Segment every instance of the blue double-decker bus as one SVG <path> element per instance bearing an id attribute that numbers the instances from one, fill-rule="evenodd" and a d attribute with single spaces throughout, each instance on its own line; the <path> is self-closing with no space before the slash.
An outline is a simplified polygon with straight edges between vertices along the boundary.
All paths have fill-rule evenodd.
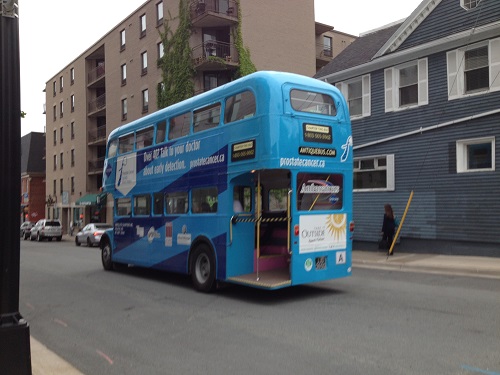
<path id="1" fill-rule="evenodd" d="M 197 291 L 211 291 L 220 282 L 236 283 L 264 289 L 274 289 L 350 276 L 351 272 L 353 219 L 352 212 L 353 167 L 351 126 L 346 102 L 339 91 L 331 85 L 312 78 L 281 72 L 257 72 L 139 119 L 116 129 L 109 135 L 104 168 L 103 189 L 114 198 L 114 226 L 103 235 L 100 244 L 103 268 L 110 270 L 120 265 L 130 265 L 189 274 Z"/>

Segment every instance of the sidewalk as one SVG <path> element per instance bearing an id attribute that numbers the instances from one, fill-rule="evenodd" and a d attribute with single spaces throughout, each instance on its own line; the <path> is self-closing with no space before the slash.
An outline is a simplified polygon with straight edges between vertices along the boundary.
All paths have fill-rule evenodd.
<path id="1" fill-rule="evenodd" d="M 396 253 L 392 256 L 387 256 L 385 252 L 353 250 L 353 268 L 365 268 L 417 272 L 439 274 L 456 275 L 496 279 L 500 279 L 500 258 L 468 256 L 436 255 L 430 254 Z M 32 337 L 31 342 L 32 375 L 84 375 L 71 365 L 51 351 Z"/>

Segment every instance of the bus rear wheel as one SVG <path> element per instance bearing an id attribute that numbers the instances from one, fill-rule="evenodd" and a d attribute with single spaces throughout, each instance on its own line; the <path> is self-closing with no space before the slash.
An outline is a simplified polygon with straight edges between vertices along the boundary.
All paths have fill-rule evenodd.
<path id="1" fill-rule="evenodd" d="M 110 240 L 104 240 L 101 244 L 101 257 L 103 268 L 106 270 L 111 270 L 113 269 L 113 265 L 111 251 L 111 245 L 109 241 Z"/>
<path id="2" fill-rule="evenodd" d="M 196 290 L 203 292 L 209 292 L 215 289 L 215 262 L 213 253 L 207 244 L 201 242 L 194 250 L 191 259 L 191 274 L 193 283 Z"/>

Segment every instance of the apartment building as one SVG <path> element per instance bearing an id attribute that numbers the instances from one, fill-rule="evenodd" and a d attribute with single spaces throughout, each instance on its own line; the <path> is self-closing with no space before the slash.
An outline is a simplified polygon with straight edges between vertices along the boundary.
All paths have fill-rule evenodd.
<path id="1" fill-rule="evenodd" d="M 113 129 L 157 110 L 157 90 L 162 81 L 162 72 L 157 62 L 164 54 L 160 32 L 164 32 L 167 22 L 172 31 L 178 27 L 179 0 L 149 0 L 46 82 L 46 194 L 58 199 L 48 208 L 46 216 L 60 218 L 66 231 L 71 220 L 79 221 L 83 224 L 93 221 L 111 221 L 111 204 L 100 191 L 107 136 Z M 190 44 L 195 71 L 194 85 L 196 93 L 211 89 L 232 80 L 240 63 L 235 38 L 237 27 L 241 30 L 244 47 L 250 51 L 252 61 L 258 70 L 280 70 L 312 76 L 317 72 L 318 52 L 323 53 L 319 60 L 328 62 L 334 44 L 316 49 L 317 40 L 323 42 L 322 33 L 331 33 L 333 28 L 327 25 L 317 26 L 314 19 L 314 0 L 186 0 L 191 24 Z M 210 56 L 218 57 L 216 63 Z"/>

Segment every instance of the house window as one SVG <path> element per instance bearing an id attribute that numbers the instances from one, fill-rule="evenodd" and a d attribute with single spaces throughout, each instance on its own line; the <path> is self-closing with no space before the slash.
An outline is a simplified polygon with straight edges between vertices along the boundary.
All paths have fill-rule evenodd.
<path id="1" fill-rule="evenodd" d="M 488 93 L 500 90 L 500 79 L 498 79 L 500 72 L 500 38 L 499 38 L 447 52 L 448 97 L 449 100 L 460 98 L 468 95 Z"/>
<path id="2" fill-rule="evenodd" d="M 342 93 L 348 102 L 350 117 L 354 119 L 355 118 L 370 116 L 371 112 L 371 86 L 370 75 L 364 75 L 364 76 L 355 78 L 348 81 L 338 83 L 335 85 Z"/>
<path id="3" fill-rule="evenodd" d="M 71 102 L 71 112 L 74 112 L 75 108 L 75 96 L 73 95 L 72 94 L 70 98 Z"/>
<path id="4" fill-rule="evenodd" d="M 473 9 L 477 7 L 481 1 L 482 0 L 461 0 L 460 2 L 462 7 L 467 10 Z"/>
<path id="5" fill-rule="evenodd" d="M 163 9 L 163 2 L 161 1 L 156 4 L 157 23 L 157 26 L 161 25 L 163 22 L 163 16 L 164 18 Z"/>
<path id="6" fill-rule="evenodd" d="M 122 120 L 126 120 L 127 118 L 127 99 L 125 98 L 126 99 L 122 99 L 121 103 L 122 119 Z"/>
<path id="7" fill-rule="evenodd" d="M 122 86 L 126 85 L 127 75 L 127 69 L 126 64 L 123 64 L 121 67 L 121 84 Z"/>
<path id="8" fill-rule="evenodd" d="M 141 75 L 143 75 L 147 74 L 147 51 L 142 53 L 141 54 Z"/>
<path id="9" fill-rule="evenodd" d="M 142 38 L 146 36 L 146 15 L 144 14 L 140 16 L 140 38 Z"/>
<path id="10" fill-rule="evenodd" d="M 63 152 L 61 152 L 60 155 L 60 169 L 63 169 Z"/>
<path id="11" fill-rule="evenodd" d="M 124 29 L 120 31 L 120 51 L 126 50 L 125 49 L 126 45 L 126 34 L 125 29 Z"/>
<path id="12" fill-rule="evenodd" d="M 75 188 L 75 180 L 73 175 L 71 178 L 71 194 L 74 194 Z"/>
<path id="13" fill-rule="evenodd" d="M 60 142 L 62 145 L 63 141 L 63 135 L 64 127 L 61 127 L 60 130 Z"/>
<path id="14" fill-rule="evenodd" d="M 163 43 L 161 42 L 160 41 L 157 45 L 158 61 L 159 64 L 161 59 L 164 55 L 164 52 Z"/>
<path id="15" fill-rule="evenodd" d="M 62 100 L 60 103 L 60 118 L 63 118 L 64 108 L 64 103 Z"/>
<path id="16" fill-rule="evenodd" d="M 71 151 L 71 167 L 74 167 L 75 163 L 75 151 L 73 148 Z"/>
<path id="17" fill-rule="evenodd" d="M 75 137 L 75 131 L 74 122 L 71 122 L 70 127 L 71 135 L 71 139 L 74 139 Z"/>
<path id="18" fill-rule="evenodd" d="M 457 173 L 474 172 L 495 171 L 495 137 L 484 137 L 486 138 L 481 138 L 462 140 L 457 141 L 456 147 Z"/>
<path id="19" fill-rule="evenodd" d="M 359 191 L 391 191 L 395 190 L 395 178 L 394 155 L 387 155 L 371 157 L 354 158 L 354 190 Z"/>
<path id="20" fill-rule="evenodd" d="M 60 88 L 60 92 L 63 92 L 63 85 L 64 81 L 63 83 L 64 80 L 62 75 L 59 79 L 60 85 L 59 84 Z"/>
<path id="21" fill-rule="evenodd" d="M 326 57 L 331 57 L 333 56 L 332 49 L 332 38 L 327 36 L 323 36 L 323 55 Z"/>
<path id="22" fill-rule="evenodd" d="M 385 111 L 388 112 L 400 110 L 412 107 L 424 105 L 428 104 L 428 63 L 427 58 L 397 66 L 384 70 L 385 92 Z"/>
<path id="23" fill-rule="evenodd" d="M 143 113 L 148 112 L 149 98 L 149 96 L 148 89 L 146 89 L 142 91 L 142 111 Z"/>
<path id="24" fill-rule="evenodd" d="M 70 71 L 70 85 L 73 85 L 75 80 L 75 72 L 74 68 L 71 68 Z"/>

